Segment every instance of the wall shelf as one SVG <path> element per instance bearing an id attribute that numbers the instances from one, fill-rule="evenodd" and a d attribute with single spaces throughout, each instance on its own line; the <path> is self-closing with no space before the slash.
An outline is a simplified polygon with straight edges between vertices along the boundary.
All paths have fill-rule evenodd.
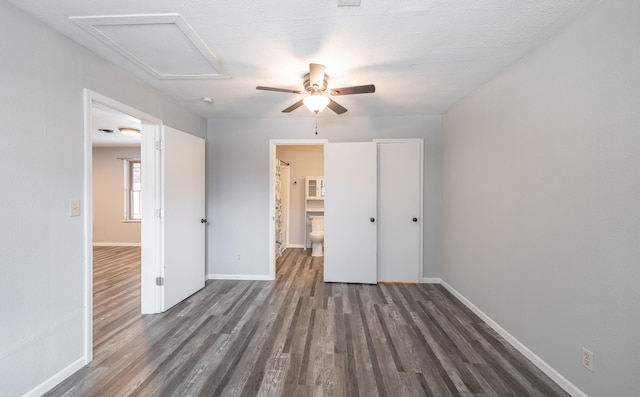
<path id="1" fill-rule="evenodd" d="M 307 248 L 308 242 L 308 236 L 310 232 L 310 223 L 309 216 L 316 215 L 324 215 L 324 178 L 321 176 L 317 176 L 311 177 L 309 176 L 305 178 L 305 210 L 304 219 L 305 241 L 305 249 Z"/>

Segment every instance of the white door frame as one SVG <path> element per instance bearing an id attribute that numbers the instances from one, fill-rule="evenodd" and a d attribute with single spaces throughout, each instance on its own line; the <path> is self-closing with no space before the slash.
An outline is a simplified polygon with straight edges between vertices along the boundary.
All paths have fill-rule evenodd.
<path id="1" fill-rule="evenodd" d="M 284 205 L 283 207 L 283 211 L 286 215 L 286 219 L 283 240 L 284 240 L 283 245 L 283 249 L 289 248 L 290 216 L 290 165 L 285 165 L 281 167 L 281 174 L 283 169 L 287 169 L 286 173 L 287 177 L 285 181 L 287 185 L 286 193 L 283 197 L 283 201 Z"/>
<path id="2" fill-rule="evenodd" d="M 423 200 L 424 190 L 424 140 L 419 138 L 414 138 L 412 139 L 373 139 L 373 142 L 380 143 L 419 143 L 420 147 L 420 167 L 419 174 L 420 186 L 419 190 L 420 194 L 419 200 L 420 204 L 418 219 L 420 220 L 419 237 L 419 282 L 424 283 L 424 275 L 423 250 L 424 246 L 423 233 L 425 225 L 423 212 L 424 204 Z"/>
<path id="3" fill-rule="evenodd" d="M 84 216 L 84 254 L 85 258 L 84 271 L 84 301 L 85 305 L 84 322 L 84 349 L 85 365 L 93 360 L 93 255 L 92 182 L 92 109 L 93 103 L 99 103 L 142 120 L 141 143 L 141 156 L 144 157 L 146 152 L 147 160 L 150 164 L 149 153 L 156 157 L 155 150 L 155 137 L 160 131 L 162 124 L 162 120 L 86 88 L 83 90 L 84 102 L 84 186 L 82 211 Z M 141 304 L 144 313 L 146 306 L 153 307 L 159 307 L 160 303 L 159 297 L 154 294 L 149 296 L 149 285 L 145 294 L 145 286 L 150 279 L 153 284 L 158 262 L 155 257 L 159 252 L 153 222 L 142 222 L 142 245 L 145 249 L 146 258 L 142 263 L 142 276 L 141 291 L 143 296 Z M 142 167 L 147 169 L 149 173 L 144 176 L 149 177 L 154 191 L 159 187 L 155 182 L 156 167 Z M 153 232 L 145 232 L 145 227 Z M 145 274 L 153 274 L 150 278 Z M 152 287 L 152 291 L 158 290 Z"/>
<path id="4" fill-rule="evenodd" d="M 275 248 L 275 183 L 274 176 L 275 170 L 274 166 L 276 159 L 276 146 L 281 145 L 323 145 L 328 142 L 328 139 L 271 139 L 269 142 L 269 223 L 269 229 L 268 233 L 269 237 L 269 271 L 268 280 L 275 280 L 275 264 L 276 260 L 274 246 Z"/>

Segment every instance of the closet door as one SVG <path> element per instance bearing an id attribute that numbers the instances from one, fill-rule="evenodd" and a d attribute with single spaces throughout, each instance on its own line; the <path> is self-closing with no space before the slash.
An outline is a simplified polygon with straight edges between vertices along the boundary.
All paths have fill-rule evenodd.
<path id="1" fill-rule="evenodd" d="M 422 222 L 421 215 L 422 163 L 421 144 L 417 142 L 386 143 L 379 143 L 378 150 L 378 212 L 379 216 L 378 227 L 378 281 L 420 283 L 421 271 Z"/>
<path id="2" fill-rule="evenodd" d="M 369 283 L 373 284 L 377 282 L 376 249 L 377 221 L 377 144 L 373 142 L 363 143 L 329 143 L 324 145 L 325 197 L 324 278 L 325 282 Z"/>

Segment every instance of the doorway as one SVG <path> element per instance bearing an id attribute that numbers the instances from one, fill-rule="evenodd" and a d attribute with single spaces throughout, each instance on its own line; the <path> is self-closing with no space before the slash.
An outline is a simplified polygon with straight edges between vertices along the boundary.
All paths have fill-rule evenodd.
<path id="1" fill-rule="evenodd" d="M 276 161 L 281 160 L 289 164 L 290 173 L 289 194 L 289 208 L 287 232 L 288 236 L 286 243 L 287 248 L 305 248 L 305 239 L 306 219 L 304 215 L 304 204 L 305 176 L 323 174 L 323 166 L 309 164 L 303 152 L 305 148 L 315 147 L 322 157 L 322 146 L 329 141 L 325 139 L 299 140 L 290 139 L 286 140 L 270 140 L 270 147 L 269 183 L 270 189 L 269 195 L 270 199 L 269 247 L 276 247 L 276 184 L 275 175 Z M 275 279 L 277 250 L 272 248 L 270 257 L 269 270 L 269 279 Z M 301 149 L 297 155 L 295 148 Z M 278 158 L 278 153 L 285 158 Z M 313 170 L 314 173 L 305 175 Z"/>
<path id="2" fill-rule="evenodd" d="M 132 127 L 139 130 L 137 139 L 118 137 L 127 142 L 123 145 L 131 146 L 135 142 L 139 148 L 117 157 L 113 159 L 121 168 L 123 175 L 126 161 L 130 164 L 137 160 L 144 160 L 144 152 L 149 150 L 149 145 L 153 151 L 154 136 L 162 124 L 160 120 L 128 106 L 92 91 L 84 89 L 85 138 L 85 161 L 83 209 L 85 225 L 85 291 L 84 298 L 86 311 L 85 316 L 85 355 L 87 363 L 93 360 L 93 296 L 94 214 L 94 157 L 93 152 L 94 142 L 99 145 L 104 135 L 116 134 L 118 127 Z M 133 219 L 126 222 L 128 226 L 139 225 L 138 230 L 139 242 L 132 243 L 140 245 L 141 249 L 146 249 L 143 227 L 147 227 L 141 221 L 134 219 L 139 215 L 130 213 Z M 107 118 L 112 117 L 114 123 L 110 128 L 106 125 L 100 126 L 96 125 L 100 117 Z M 150 166 L 140 169 L 143 181 L 149 174 Z M 137 308 L 144 308 L 144 283 L 140 287 L 143 297 Z M 132 211 L 136 198 L 131 196 L 128 209 Z M 132 237 L 135 233 L 135 227 L 129 227 L 127 233 Z M 104 238 L 109 239 L 117 235 L 118 230 Z M 108 244 L 119 241 L 103 241 Z M 111 130 L 113 132 L 101 131 L 97 129 Z M 125 197 L 120 196 L 120 200 L 125 201 Z M 122 212 L 122 218 L 128 217 Z M 140 272 L 144 272 L 144 263 Z M 143 208 L 145 203 L 140 203 Z"/>
<path id="3" fill-rule="evenodd" d="M 93 275 L 92 279 L 93 315 L 92 319 L 93 333 L 93 349 L 97 349 L 121 331 L 123 326 L 141 312 L 140 298 L 141 236 L 141 145 L 140 138 L 141 120 L 95 101 L 91 107 L 92 173 L 92 245 Z"/>

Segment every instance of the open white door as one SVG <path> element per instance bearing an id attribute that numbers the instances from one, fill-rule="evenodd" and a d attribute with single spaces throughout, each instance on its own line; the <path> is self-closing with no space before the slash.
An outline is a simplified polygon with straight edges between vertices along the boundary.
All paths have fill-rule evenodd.
<path id="1" fill-rule="evenodd" d="M 422 224 L 421 213 L 422 165 L 421 144 L 417 142 L 380 142 L 378 149 L 378 276 L 379 281 L 414 283 L 420 282 Z"/>
<path id="2" fill-rule="evenodd" d="M 205 225 L 203 221 L 205 217 L 205 140 L 165 126 L 163 134 L 162 165 L 162 187 L 163 253 L 162 257 L 164 284 L 161 296 L 161 310 L 166 311 L 205 286 Z"/>
<path id="3" fill-rule="evenodd" d="M 329 143 L 324 145 L 325 189 L 325 197 L 324 282 L 366 283 L 375 284 L 377 280 L 376 250 L 377 184 L 377 144 L 372 142 L 362 143 Z"/>

